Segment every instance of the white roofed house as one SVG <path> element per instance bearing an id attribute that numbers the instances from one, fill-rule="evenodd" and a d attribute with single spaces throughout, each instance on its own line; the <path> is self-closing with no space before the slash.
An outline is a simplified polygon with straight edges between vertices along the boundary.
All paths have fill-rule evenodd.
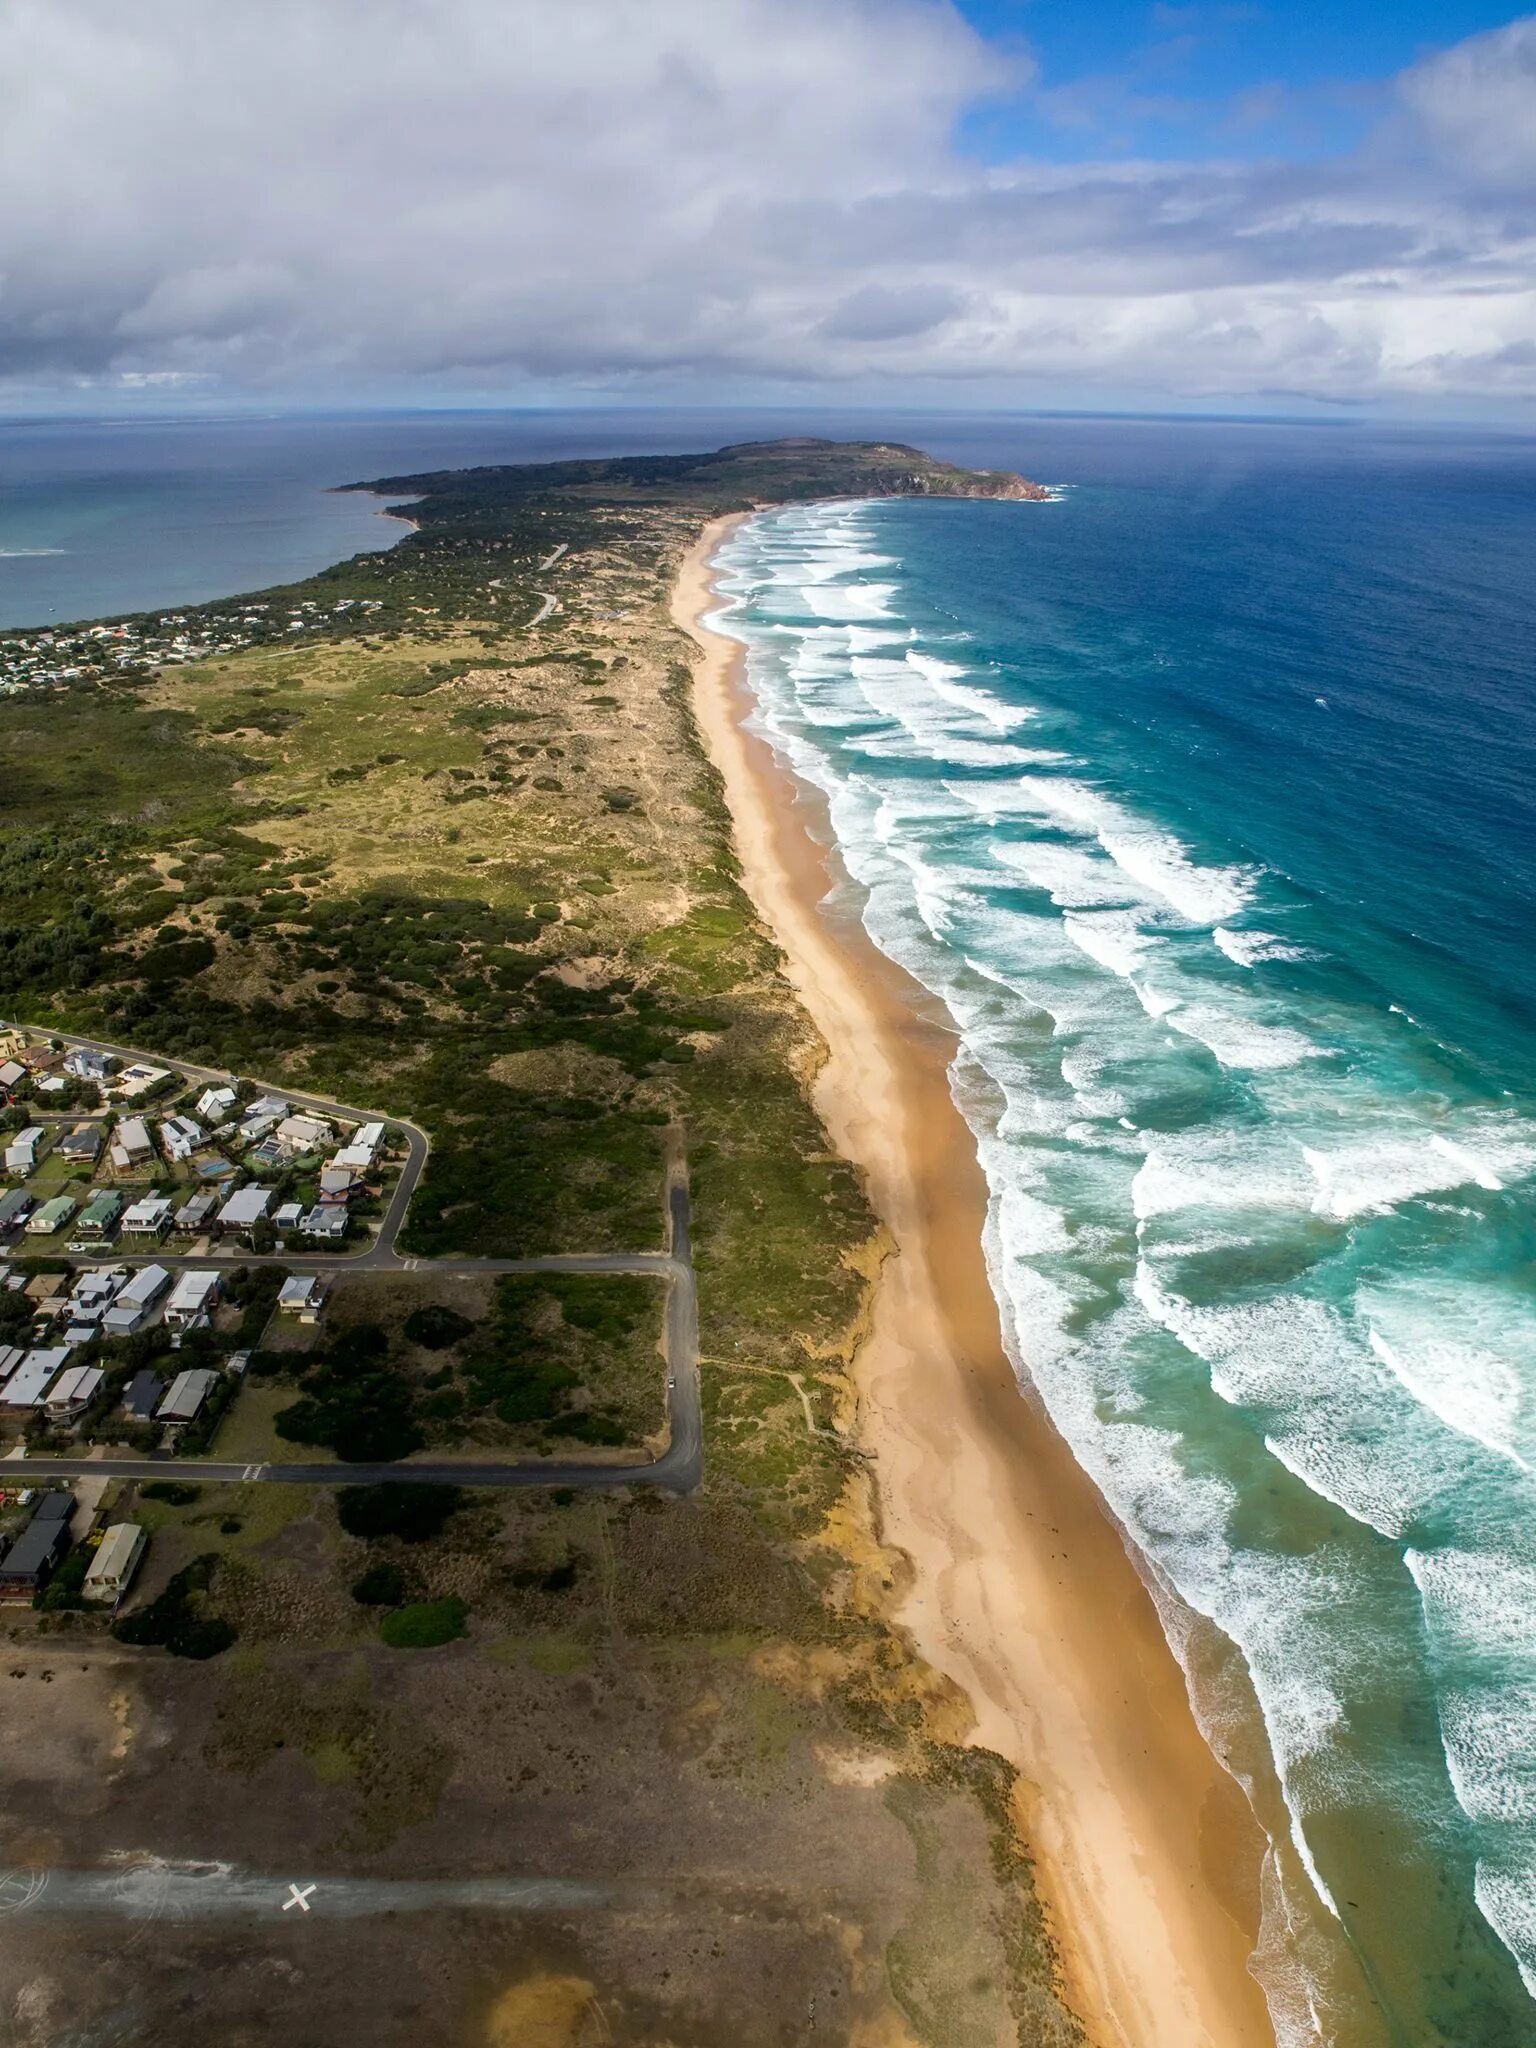
<path id="1" fill-rule="evenodd" d="M 89 1048 L 74 1048 L 65 1054 L 63 1064 L 66 1072 L 77 1079 L 99 1082 L 106 1079 L 111 1070 L 112 1062 L 111 1056 Z"/>
<path id="2" fill-rule="evenodd" d="M 341 1244 L 346 1238 L 349 1222 L 349 1212 L 345 1203 L 333 1203 L 327 1206 L 316 1206 L 303 1216 L 301 1228 L 304 1235 L 325 1244 Z"/>
<path id="3" fill-rule="evenodd" d="M 146 1321 L 154 1305 L 170 1284 L 172 1277 L 166 1268 L 151 1264 L 136 1271 L 121 1289 L 101 1320 L 104 1334 L 116 1337 L 131 1335 Z"/>
<path id="4" fill-rule="evenodd" d="M 147 1548 L 147 1535 L 142 1527 L 129 1523 L 119 1523 L 108 1527 L 86 1571 L 82 1590 L 85 1599 L 93 1603 L 117 1603 L 127 1590 Z"/>
<path id="5" fill-rule="evenodd" d="M 274 1198 L 272 1190 L 255 1185 L 251 1185 L 237 1191 L 226 1200 L 219 1212 L 218 1220 L 224 1230 L 248 1231 L 264 1218 Z"/>
<path id="6" fill-rule="evenodd" d="M 201 1126 L 190 1118 L 180 1115 L 171 1115 L 162 1119 L 160 1129 L 161 1144 L 167 1161 L 178 1163 L 188 1160 L 204 1139 L 204 1132 Z"/>
<path id="7" fill-rule="evenodd" d="M 349 1201 L 354 1189 L 355 1176 L 351 1169 L 334 1164 L 322 1168 L 319 1178 L 319 1198 L 322 1205 L 337 1203 L 344 1204 Z"/>
<path id="8" fill-rule="evenodd" d="M 113 1134 L 110 1147 L 110 1159 L 117 1171 L 127 1171 L 153 1158 L 153 1148 L 148 1127 L 141 1117 L 122 1118 Z"/>
<path id="9" fill-rule="evenodd" d="M 20 1063 L 11 1059 L 6 1059 L 0 1066 L 0 1089 L 9 1092 L 27 1078 L 28 1069 Z"/>
<path id="10" fill-rule="evenodd" d="M 5 1153 L 5 1169 L 9 1174 L 26 1175 L 33 1171 L 46 1139 L 45 1128 L 33 1125 L 21 1131 L 7 1143 Z"/>
<path id="11" fill-rule="evenodd" d="M 46 1392 L 57 1377 L 68 1366 L 69 1350 L 66 1345 L 30 1351 L 0 1390 L 0 1405 L 17 1410 L 34 1410 L 42 1406 Z"/>
<path id="12" fill-rule="evenodd" d="M 333 1126 L 322 1118 L 305 1114 L 296 1114 L 283 1117 L 276 1126 L 276 1135 L 287 1151 L 297 1155 L 314 1152 L 331 1143 L 334 1136 Z"/>
<path id="13" fill-rule="evenodd" d="M 214 1086 L 205 1090 L 195 1105 L 196 1115 L 211 1125 L 224 1121 L 234 1110 L 238 1099 L 236 1090 L 229 1086 Z"/>
<path id="14" fill-rule="evenodd" d="M 348 1169 L 361 1176 L 371 1171 L 384 1140 L 384 1127 L 381 1122 L 361 1125 L 354 1133 L 344 1148 L 338 1151 L 331 1163 L 337 1168 Z"/>
<path id="15" fill-rule="evenodd" d="M 148 1196 L 134 1203 L 124 1213 L 121 1224 L 123 1235 L 151 1237 L 158 1240 L 164 1237 L 170 1228 L 174 1211 L 174 1201 L 168 1196 Z"/>
<path id="16" fill-rule="evenodd" d="M 215 1270 L 189 1269 L 180 1275 L 165 1305 L 165 1321 L 174 1328 L 189 1327 L 207 1314 L 218 1299 L 221 1291 L 221 1275 Z"/>

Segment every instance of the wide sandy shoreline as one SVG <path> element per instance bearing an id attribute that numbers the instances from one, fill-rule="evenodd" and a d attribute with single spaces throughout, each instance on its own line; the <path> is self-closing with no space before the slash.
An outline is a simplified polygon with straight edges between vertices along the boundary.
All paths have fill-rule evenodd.
<path id="1" fill-rule="evenodd" d="M 981 1249 L 986 1192 L 971 1136 L 948 1092 L 949 1034 L 917 1013 L 935 1008 L 850 920 L 836 920 L 822 906 L 834 876 L 818 802 L 741 723 L 750 708 L 740 647 L 700 623 L 717 602 L 707 566 L 733 520 L 707 527 L 682 568 L 673 598 L 674 619 L 705 649 L 694 696 L 700 732 L 725 785 L 747 889 L 785 953 L 789 977 L 830 1048 L 815 1100 L 835 1144 L 859 1165 L 897 1253 L 885 1262 L 857 1371 L 861 1439 L 873 1458 L 887 1539 L 908 1556 L 913 1572 L 896 1617 L 926 1660 L 965 1690 L 976 1715 L 975 1739 L 1010 1758 L 1038 1791 L 1030 1818 L 1040 1884 L 1062 1952 L 1068 1994 L 1096 2042 L 1139 2048 L 1264 2048 L 1274 2039 L 1263 1997 L 1246 1964 L 1257 1939 L 1262 1831 L 1201 1737 L 1149 1597 L 1089 1483 L 1037 1407 L 1021 1396 L 1005 1355 Z"/>

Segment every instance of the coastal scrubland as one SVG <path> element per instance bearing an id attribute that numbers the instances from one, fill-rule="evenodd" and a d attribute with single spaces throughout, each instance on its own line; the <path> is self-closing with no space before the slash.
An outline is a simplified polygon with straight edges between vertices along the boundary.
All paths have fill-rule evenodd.
<path id="1" fill-rule="evenodd" d="M 691 648 L 667 614 L 669 583 L 705 518 L 787 497 L 1024 490 L 898 449 L 794 442 L 736 452 L 387 480 L 417 525 L 408 540 L 263 599 L 271 621 L 352 596 L 375 608 L 130 682 L 101 679 L 0 700 L 0 1001 L 10 1013 L 373 1105 L 426 1127 L 432 1154 L 406 1230 L 409 1251 L 508 1255 L 660 1246 L 665 1163 L 684 1159 L 692 1188 L 706 1410 L 706 1482 L 695 1496 L 451 1493 L 414 1525 L 393 1498 L 251 1484 L 124 1502 L 155 1538 L 134 1611 L 156 1613 L 146 1645 L 63 1613 L 16 1620 L 0 1660 L 18 1742 L 3 1769 L 0 1868 L 213 1861 L 272 1876 L 270 1911 L 141 1925 L 17 1914 L 0 1965 L 0 1998 L 22 2041 L 636 2044 L 847 2042 L 861 2048 L 1052 2048 L 1079 2040 L 1031 1877 L 1024 1788 L 1000 1757 L 968 1745 L 969 1707 L 887 1620 L 904 1562 L 885 1546 L 853 1428 L 850 1365 L 883 1247 L 854 1171 L 831 1150 L 806 1096 L 823 1053 L 739 884 L 722 797 L 691 724 Z M 283 1440 L 340 1448 L 361 1386 L 386 1373 L 420 1443 L 588 1444 L 616 1457 L 662 1430 L 657 1294 L 644 1278 L 438 1281 L 425 1274 L 341 1282 L 325 1331 L 270 1339 L 225 1431 L 234 1456 L 262 1458 Z M 397 1919 L 324 1917 L 327 1883 L 512 1877 L 580 1881 L 593 1900 L 525 1914 L 431 1905 Z M 279 1910 L 293 1874 L 320 1884 L 312 1916 Z M 169 1656 L 165 1631 L 196 1624 L 199 1655 Z"/>

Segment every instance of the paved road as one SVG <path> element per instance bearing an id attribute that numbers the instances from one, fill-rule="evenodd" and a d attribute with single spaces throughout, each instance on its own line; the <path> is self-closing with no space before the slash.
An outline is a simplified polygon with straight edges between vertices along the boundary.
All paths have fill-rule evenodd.
<path id="1" fill-rule="evenodd" d="M 429 1156 L 429 1140 L 424 1130 L 405 1118 L 297 1091 L 286 1082 L 271 1082 L 119 1045 L 32 1025 L 9 1025 L 0 1020 L 0 1028 L 38 1031 L 72 1049 L 94 1050 L 128 1062 L 151 1062 L 212 1085 L 227 1085 L 241 1078 L 252 1079 L 257 1088 L 279 1096 L 302 1109 L 351 1122 L 384 1122 L 404 1132 L 408 1148 L 407 1158 L 387 1204 L 374 1242 L 354 1253 L 322 1254 L 301 1262 L 304 1270 L 338 1267 L 409 1270 L 414 1267 L 395 1252 L 395 1243 Z M 171 1267 L 208 1265 L 208 1258 L 164 1257 L 152 1251 L 144 1254 L 117 1254 L 93 1262 L 111 1264 L 158 1263 Z M 279 1256 L 245 1253 L 244 1262 Z M 292 1265 L 296 1262 L 283 1255 L 281 1262 Z"/>
<path id="2" fill-rule="evenodd" d="M 691 1253 L 691 1208 L 684 1169 L 678 1160 L 669 1169 L 667 1195 L 670 1243 L 664 1252 L 559 1254 L 517 1259 L 428 1259 L 399 1254 L 394 1245 L 428 1156 L 427 1134 L 404 1118 L 388 1117 L 407 1135 L 409 1154 L 372 1246 L 357 1254 L 184 1254 L 103 1252 L 99 1257 L 72 1256 L 75 1265 L 161 1265 L 173 1271 L 223 1262 L 275 1263 L 297 1272 L 355 1271 L 439 1274 L 453 1276 L 550 1273 L 654 1275 L 668 1282 L 664 1345 L 667 1365 L 668 1448 L 659 1459 L 644 1464 L 427 1462 L 381 1465 L 308 1464 L 258 1465 L 176 1459 L 0 1459 L 0 1472 L 22 1463 L 36 1476 L 180 1477 L 217 1483 L 261 1480 L 326 1485 L 375 1483 L 388 1479 L 491 1487 L 648 1485 L 678 1492 L 692 1491 L 702 1478 L 702 1422 L 698 1354 L 696 1286 Z M 295 1091 L 284 1083 L 256 1083 L 301 1107 L 350 1121 L 378 1121 L 378 1113 Z M 156 1059 L 142 1050 L 50 1030 L 60 1042 L 132 1061 Z M 223 1085 L 237 1076 L 161 1055 L 162 1064 L 193 1078 Z"/>
<path id="3" fill-rule="evenodd" d="M 702 1479 L 703 1456 L 696 1289 L 691 1254 L 691 1216 L 687 1185 L 677 1172 L 667 1186 L 671 1244 L 668 1254 L 542 1260 L 482 1262 L 469 1270 L 649 1272 L 665 1275 L 668 1285 L 664 1337 L 667 1372 L 668 1447 L 658 1459 L 642 1464 L 540 1461 L 501 1464 L 478 1460 L 433 1459 L 381 1464 L 326 1462 L 256 1463 L 178 1458 L 7 1458 L 0 1461 L 0 1477 L 10 1478 L 21 1465 L 28 1479 L 54 1476 L 181 1480 L 212 1483 L 266 1482 L 331 1486 L 374 1484 L 389 1481 L 450 1484 L 498 1489 L 549 1486 L 596 1488 L 642 1485 L 679 1493 L 694 1491 Z"/>

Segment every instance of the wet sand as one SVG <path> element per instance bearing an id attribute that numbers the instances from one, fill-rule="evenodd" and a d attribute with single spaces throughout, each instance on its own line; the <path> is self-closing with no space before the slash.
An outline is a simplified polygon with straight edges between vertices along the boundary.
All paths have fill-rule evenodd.
<path id="1" fill-rule="evenodd" d="M 954 1042 L 931 998 L 884 958 L 858 924 L 823 907 L 838 872 L 822 805 L 741 722 L 752 708 L 740 646 L 701 625 L 716 600 L 707 564 L 733 521 L 705 529 L 674 590 L 674 618 L 703 648 L 694 705 L 706 746 L 724 781 L 748 892 L 785 953 L 788 975 L 829 1047 L 815 1103 L 837 1147 L 859 1166 L 892 1242 L 857 1365 L 860 1440 L 873 1458 L 886 1537 L 912 1564 L 895 1616 L 926 1660 L 965 1690 L 976 1716 L 974 1739 L 1013 1760 L 1033 1788 L 1029 1824 L 1070 1998 L 1097 2043 L 1136 2048 L 1267 2048 L 1274 2038 L 1264 2000 L 1246 1965 L 1257 1938 L 1263 1836 L 1239 1789 L 1205 1746 L 1149 1596 L 1094 1490 L 1033 1400 L 1022 1396 L 1004 1352 L 981 1247 L 986 1191 L 971 1135 L 950 1097 L 947 1070 Z"/>

